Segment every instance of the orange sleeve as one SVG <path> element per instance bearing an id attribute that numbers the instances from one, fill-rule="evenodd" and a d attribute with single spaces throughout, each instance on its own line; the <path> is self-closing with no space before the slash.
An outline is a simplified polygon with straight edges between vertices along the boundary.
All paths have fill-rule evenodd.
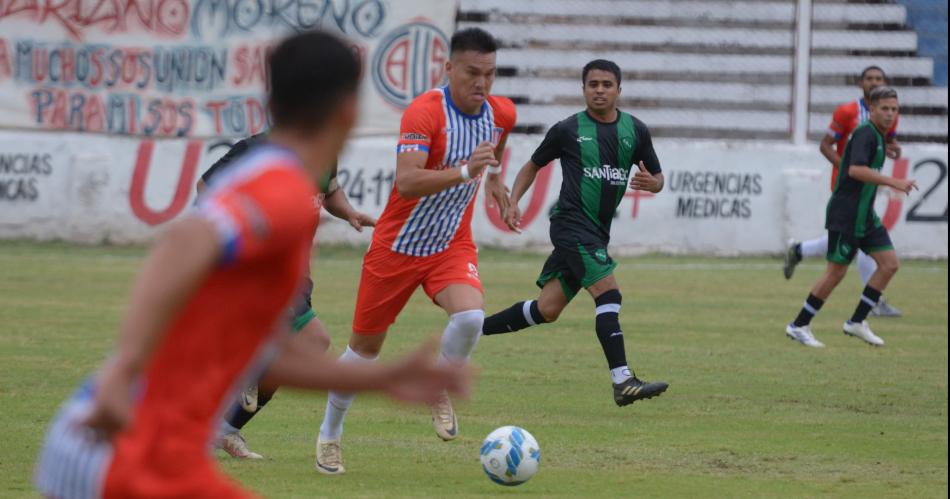
<path id="1" fill-rule="evenodd" d="M 895 118 L 895 120 L 892 126 L 887 132 L 887 138 L 894 137 L 896 137 L 897 133 L 897 129 L 899 121 L 899 113 Z"/>
<path id="2" fill-rule="evenodd" d="M 852 112 L 850 103 L 841 105 L 835 109 L 829 128 L 828 134 L 832 136 L 837 140 L 840 140 L 847 137 L 852 131 L 851 127 L 854 120 L 853 112 Z"/>
<path id="3" fill-rule="evenodd" d="M 438 130 L 438 117 L 440 112 L 438 96 L 431 91 L 416 98 L 407 108 L 404 112 L 401 119 L 399 137 L 397 145 L 397 153 L 416 151 L 428 153 L 432 145 L 432 141 Z"/>
<path id="4" fill-rule="evenodd" d="M 305 242 L 314 229 L 316 221 L 316 211 L 313 205 L 315 190 L 301 172 L 293 168 L 279 167 L 269 169 L 243 182 L 217 192 L 199 206 L 199 214 L 211 222 L 217 230 L 220 243 L 223 249 L 221 263 L 225 265 L 241 261 L 253 260 L 263 256 L 278 254 Z"/>
<path id="5" fill-rule="evenodd" d="M 489 96 L 490 104 L 493 110 L 495 123 L 501 130 L 499 141 L 510 133 L 516 123 L 517 115 L 516 106 L 509 98 L 501 96 Z M 493 142 L 497 143 L 494 139 Z"/>
<path id="6" fill-rule="evenodd" d="M 495 113 L 495 121 L 498 124 L 508 132 L 513 128 L 516 122 L 517 114 L 515 105 L 509 98 L 500 96 L 492 96 L 494 113 Z"/>

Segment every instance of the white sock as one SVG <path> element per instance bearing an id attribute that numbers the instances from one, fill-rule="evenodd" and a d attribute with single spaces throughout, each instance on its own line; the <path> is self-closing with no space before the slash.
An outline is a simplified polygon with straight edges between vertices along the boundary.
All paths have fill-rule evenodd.
<path id="1" fill-rule="evenodd" d="M 870 278 L 877 269 L 877 265 L 874 259 L 863 251 L 859 251 L 857 257 L 857 268 L 863 283 L 867 285 Z"/>
<path id="2" fill-rule="evenodd" d="M 803 258 L 816 257 L 822 257 L 827 254 L 828 246 L 828 239 L 827 235 L 814 239 L 803 241 L 801 243 L 801 253 Z"/>
<path id="3" fill-rule="evenodd" d="M 335 440 L 341 437 L 343 430 L 343 424 L 346 413 L 355 398 L 355 393 L 342 393 L 331 391 L 328 394 L 328 399 L 326 407 L 325 416 L 320 428 L 320 438 L 324 440 Z M 374 362 L 376 358 L 367 358 L 359 355 L 348 346 L 338 360 L 341 362 L 346 362 L 367 363 Z"/>
<path id="4" fill-rule="evenodd" d="M 627 365 L 624 365 L 610 370 L 611 375 L 613 383 L 616 384 L 622 383 L 632 377 L 632 375 Z"/>
<path id="5" fill-rule="evenodd" d="M 484 319 L 484 312 L 479 309 L 473 309 L 452 314 L 441 338 L 441 357 L 452 362 L 462 362 L 467 361 L 474 350 L 480 336 Z"/>

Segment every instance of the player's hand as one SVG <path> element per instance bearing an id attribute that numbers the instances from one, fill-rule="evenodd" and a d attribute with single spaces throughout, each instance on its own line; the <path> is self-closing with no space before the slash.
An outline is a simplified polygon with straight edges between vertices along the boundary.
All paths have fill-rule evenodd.
<path id="1" fill-rule="evenodd" d="M 520 234 L 522 231 L 520 226 L 521 222 L 521 213 L 517 203 L 511 202 L 508 210 L 504 218 L 504 220 L 509 229 Z"/>
<path id="2" fill-rule="evenodd" d="M 109 363 L 96 380 L 96 390 L 93 405 L 88 415 L 79 423 L 93 430 L 98 439 L 109 441 L 120 431 L 126 427 L 131 419 L 132 407 L 132 380 L 118 368 L 114 361 Z"/>
<path id="3" fill-rule="evenodd" d="M 436 403 L 444 391 L 458 397 L 467 398 L 473 377 L 472 368 L 465 364 L 437 364 L 435 360 L 435 348 L 437 344 L 437 337 L 432 337 L 414 352 L 392 365 L 384 390 L 387 395 L 397 400 L 408 402 Z"/>
<path id="4" fill-rule="evenodd" d="M 906 194 L 910 194 L 911 190 L 918 189 L 918 187 L 915 180 L 909 179 L 894 179 L 892 185 L 893 188 L 898 190 Z"/>
<path id="5" fill-rule="evenodd" d="M 478 145 L 473 152 L 468 162 L 468 170 L 470 178 L 474 178 L 481 174 L 487 166 L 498 166 L 499 162 L 495 156 L 494 149 L 491 143 L 487 141 Z"/>
<path id="6" fill-rule="evenodd" d="M 486 193 L 490 195 L 486 199 L 489 209 L 497 205 L 501 217 L 504 219 L 509 209 L 510 201 L 509 196 L 510 190 L 497 175 L 495 176 L 489 176 L 485 184 Z"/>
<path id="7" fill-rule="evenodd" d="M 661 186 L 659 180 L 646 170 L 643 161 L 640 161 L 638 170 L 630 180 L 630 188 L 655 193 L 659 192 Z"/>
<path id="8" fill-rule="evenodd" d="M 347 219 L 348 223 L 358 232 L 362 232 L 364 227 L 375 227 L 376 219 L 367 214 L 355 211 L 350 213 Z"/>
<path id="9" fill-rule="evenodd" d="M 893 142 L 891 143 L 887 143 L 885 147 L 885 153 L 888 158 L 895 159 L 901 157 L 902 151 L 902 147 L 898 144 Z"/>

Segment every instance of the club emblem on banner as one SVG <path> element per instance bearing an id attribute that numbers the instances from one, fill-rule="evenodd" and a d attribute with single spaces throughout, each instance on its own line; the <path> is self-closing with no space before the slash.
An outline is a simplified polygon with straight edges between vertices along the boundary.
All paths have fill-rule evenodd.
<path id="1" fill-rule="evenodd" d="M 445 63 L 448 58 L 448 39 L 442 31 L 433 25 L 426 22 L 418 21 L 397 27 L 381 40 L 373 57 L 372 71 L 375 88 L 385 100 L 400 108 L 405 108 L 416 96 L 443 83 L 445 79 Z"/>

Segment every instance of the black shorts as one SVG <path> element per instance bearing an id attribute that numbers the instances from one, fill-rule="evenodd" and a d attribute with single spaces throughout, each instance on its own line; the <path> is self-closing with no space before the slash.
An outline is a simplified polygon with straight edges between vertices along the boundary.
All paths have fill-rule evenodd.
<path id="1" fill-rule="evenodd" d="M 845 233 L 832 230 L 828 230 L 828 247 L 826 259 L 831 262 L 846 265 L 851 263 L 859 249 L 868 254 L 883 251 L 894 250 L 888 231 L 881 225 L 862 237 L 849 233 Z"/>
<path id="2" fill-rule="evenodd" d="M 606 243 L 599 242 L 577 242 L 573 244 L 555 244 L 555 248 L 546 261 L 536 283 L 542 289 L 546 283 L 555 278 L 559 280 L 566 297 L 571 300 L 581 288 L 586 288 L 611 274 L 618 264 L 608 255 Z"/>

